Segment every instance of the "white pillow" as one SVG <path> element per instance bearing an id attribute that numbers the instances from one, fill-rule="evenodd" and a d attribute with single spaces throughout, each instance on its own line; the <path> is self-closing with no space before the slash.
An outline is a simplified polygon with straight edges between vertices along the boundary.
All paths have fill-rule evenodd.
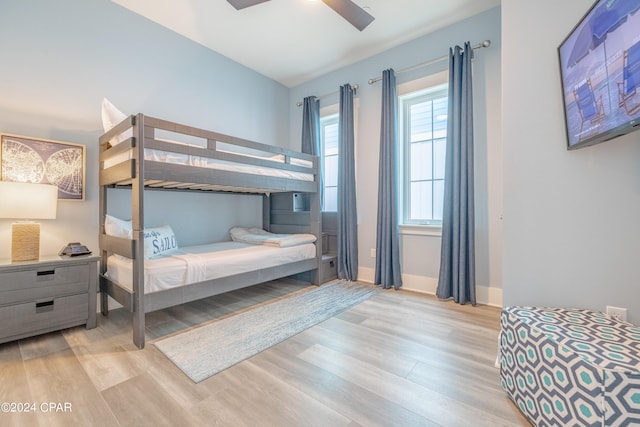
<path id="1" fill-rule="evenodd" d="M 249 234 L 249 230 L 245 228 L 239 227 L 234 227 L 230 229 L 230 236 L 233 241 L 240 242 L 244 242 Z"/>
<path id="2" fill-rule="evenodd" d="M 108 100 L 105 97 L 102 102 L 102 120 L 104 132 L 108 131 L 128 117 L 119 110 Z M 131 137 L 132 137 L 132 130 L 130 129 L 114 138 L 110 142 L 112 146 L 114 146 L 123 141 Z"/>
<path id="3" fill-rule="evenodd" d="M 143 234 L 144 238 L 144 247 L 145 259 L 156 257 L 170 253 L 178 249 L 177 240 L 172 229 L 169 225 L 161 225 L 163 226 L 145 229 Z"/>
<path id="4" fill-rule="evenodd" d="M 128 219 L 128 221 L 117 218 L 110 215 L 105 215 L 105 233 L 111 236 L 130 239 L 132 238 L 132 221 Z"/>

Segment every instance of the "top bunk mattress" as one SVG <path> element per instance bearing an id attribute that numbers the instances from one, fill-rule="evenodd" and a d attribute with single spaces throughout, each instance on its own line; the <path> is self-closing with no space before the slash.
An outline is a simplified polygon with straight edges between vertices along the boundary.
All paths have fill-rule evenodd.
<path id="1" fill-rule="evenodd" d="M 186 166 L 229 171 L 264 176 L 284 178 L 312 182 L 314 179 L 314 174 L 310 173 L 292 171 L 280 168 L 284 164 L 284 156 L 260 157 L 259 158 L 273 163 L 273 167 L 245 164 L 200 156 L 156 149 L 144 148 L 144 157 L 145 161 L 149 161 Z M 130 151 L 113 156 L 111 159 L 104 161 L 104 169 L 131 159 L 132 156 Z M 307 162 L 302 160 L 290 163 L 297 166 L 311 167 L 311 162 Z M 184 145 L 175 141 L 162 141 L 182 145 Z M 249 157 L 258 158 L 258 156 L 250 156 L 246 154 L 241 154 L 242 156 Z M 229 152 L 231 155 L 236 153 Z"/>
<path id="2" fill-rule="evenodd" d="M 267 268 L 303 260 L 316 258 L 316 246 L 312 243 L 287 247 L 277 247 L 266 245 L 255 245 L 238 242 L 221 242 L 211 244 L 192 246 L 181 248 L 169 255 L 144 261 L 144 272 L 145 294 L 199 282 Z M 118 255 L 108 256 L 106 277 L 132 291 L 132 260 Z"/>

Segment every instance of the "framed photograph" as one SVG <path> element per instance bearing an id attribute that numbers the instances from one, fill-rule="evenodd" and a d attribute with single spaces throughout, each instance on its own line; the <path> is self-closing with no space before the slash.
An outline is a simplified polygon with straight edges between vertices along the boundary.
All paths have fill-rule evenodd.
<path id="1" fill-rule="evenodd" d="M 58 198 L 62 200 L 85 200 L 85 146 L 81 144 L 75 144 L 22 136 L 3 134 L 0 137 L 0 179 L 6 181 L 53 184 L 58 186 Z"/>

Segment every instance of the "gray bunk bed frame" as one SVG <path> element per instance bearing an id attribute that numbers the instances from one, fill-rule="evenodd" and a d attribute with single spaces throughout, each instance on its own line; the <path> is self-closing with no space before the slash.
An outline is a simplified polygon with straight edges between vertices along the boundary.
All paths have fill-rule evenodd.
<path id="1" fill-rule="evenodd" d="M 101 261 L 99 280 L 101 293 L 100 304 L 102 315 L 108 315 L 108 295 L 132 313 L 133 343 L 142 350 L 145 344 L 145 314 L 154 311 L 280 278 L 295 275 L 307 278 L 314 284 L 321 284 L 322 248 L 318 157 L 151 117 L 138 114 L 130 116 L 100 137 L 99 172 L 99 242 Z M 263 226 L 266 230 L 278 233 L 310 233 L 316 236 L 316 257 L 279 266 L 196 283 L 148 294 L 144 294 L 144 192 L 153 189 L 163 189 L 188 191 L 263 194 Z M 312 174 L 313 181 L 266 176 L 144 160 L 144 148 L 150 148 L 234 162 L 247 165 L 273 167 L 275 162 L 217 150 L 217 142 L 284 156 L 284 163 L 277 165 L 281 169 Z M 105 234 L 104 220 L 108 210 L 108 188 L 126 188 L 131 190 L 131 213 L 133 233 L 132 239 L 120 238 Z M 108 254 L 118 254 L 133 260 L 132 291 L 105 277 Z M 308 211 L 293 215 L 272 215 L 271 193 L 291 193 L 299 196 L 302 192 L 309 201 Z M 155 139 L 156 129 L 206 139 L 207 149 Z M 130 151 L 130 160 L 105 168 L 104 163 L 112 157 Z M 131 128 L 132 136 L 113 146 L 108 142 Z M 311 162 L 312 168 L 292 164 L 292 158 Z M 275 218 L 289 218 L 285 223 Z"/>

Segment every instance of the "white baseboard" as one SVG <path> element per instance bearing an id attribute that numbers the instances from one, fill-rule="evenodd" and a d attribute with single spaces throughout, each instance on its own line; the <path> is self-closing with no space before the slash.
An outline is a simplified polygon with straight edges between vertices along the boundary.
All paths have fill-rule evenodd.
<path id="1" fill-rule="evenodd" d="M 402 289 L 431 295 L 435 295 L 437 287 L 438 279 L 429 277 L 409 274 L 402 274 L 403 285 Z M 477 303 L 497 307 L 502 307 L 503 296 L 501 288 L 482 286 L 476 286 L 476 297 Z M 375 270 L 371 268 L 360 267 L 358 270 L 358 280 L 368 283 L 373 283 L 375 276 Z"/>

